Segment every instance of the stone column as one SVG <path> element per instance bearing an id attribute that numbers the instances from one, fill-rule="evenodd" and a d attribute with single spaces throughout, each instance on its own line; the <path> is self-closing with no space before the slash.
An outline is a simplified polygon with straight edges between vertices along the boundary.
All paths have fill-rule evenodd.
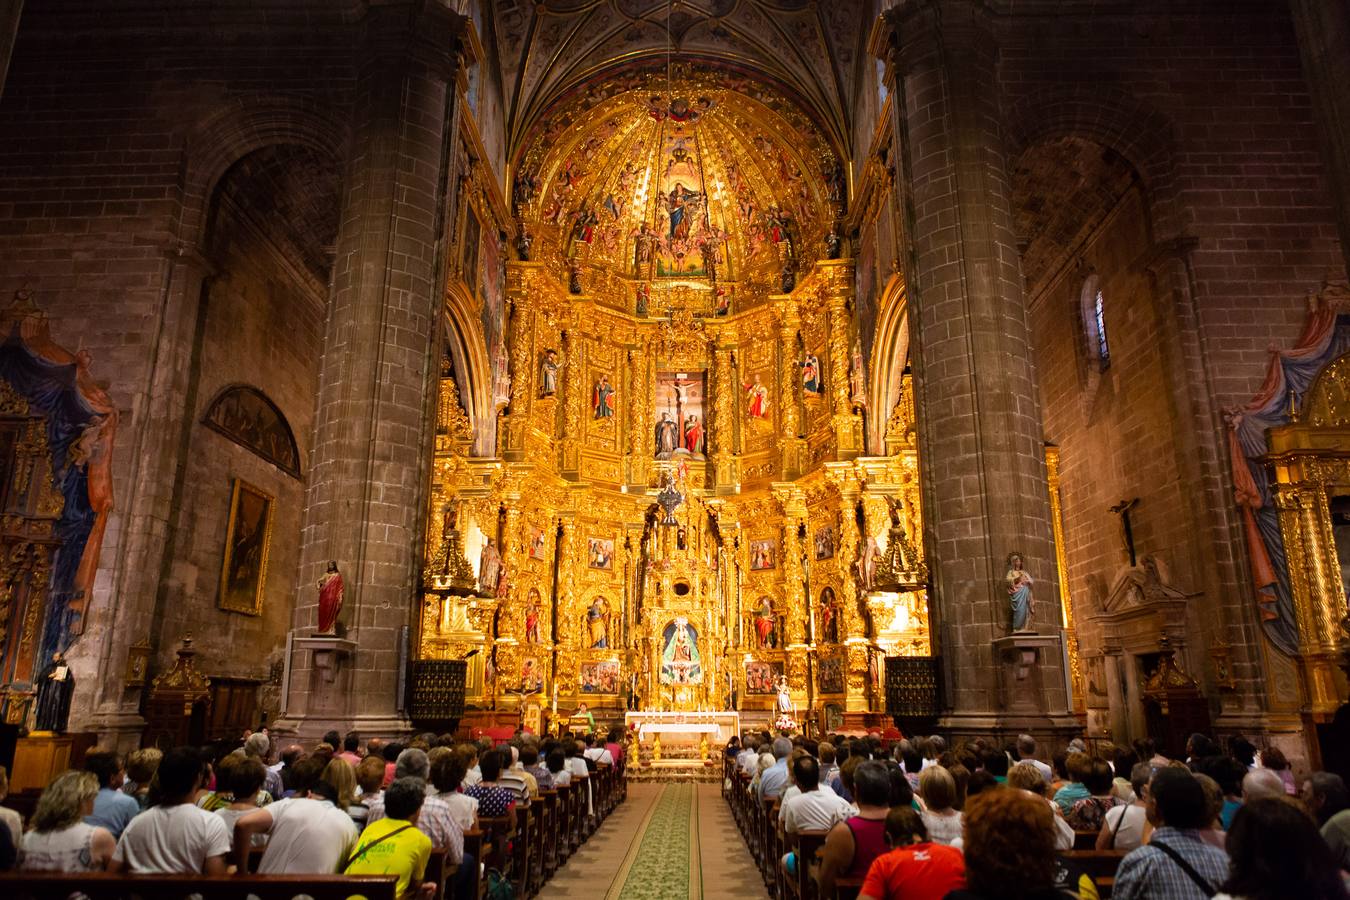
<path id="1" fill-rule="evenodd" d="M 310 736 L 330 727 L 380 734 L 406 729 L 397 695 L 400 629 L 412 621 L 420 565 L 438 369 L 443 278 L 444 211 L 451 182 L 452 120 L 464 18 L 433 2 L 393 0 L 371 7 L 362 26 L 350 156 L 326 328 L 316 422 L 303 529 L 299 589 L 293 622 L 298 646 L 291 659 L 286 715 L 278 727 Z M 345 580 L 346 643 L 333 648 L 305 647 L 317 620 L 317 581 L 329 559 L 337 561 Z M 329 672 L 318 672 L 322 653 L 331 653 Z"/>
<path id="2" fill-rule="evenodd" d="M 1346 268 L 1350 272 L 1350 93 L 1346 90 L 1350 82 L 1350 7 L 1343 2 L 1328 2 L 1324 0 L 1290 0 L 1289 4 L 1299 43 L 1305 76 L 1312 102 L 1318 117 L 1329 181 L 1331 185 Z"/>
<path id="3" fill-rule="evenodd" d="M 1035 628 L 1043 635 L 1059 636 L 1061 626 L 1035 363 L 1010 206 L 1010 187 L 1000 132 L 997 54 L 986 7 L 980 0 L 905 0 L 885 15 L 891 31 L 890 72 L 894 79 L 897 139 L 909 250 L 906 256 L 918 413 L 919 459 L 923 469 L 926 556 L 939 614 L 951 639 L 940 651 L 950 657 L 949 727 L 962 731 L 1025 728 L 1043 731 L 1070 723 L 1061 652 L 1037 652 L 1038 680 L 1049 686 L 1038 714 L 1009 709 L 1004 699 L 1014 673 L 993 643 L 1010 631 L 1010 611 L 1004 580 L 1007 555 L 1020 551 L 1035 582 Z"/>

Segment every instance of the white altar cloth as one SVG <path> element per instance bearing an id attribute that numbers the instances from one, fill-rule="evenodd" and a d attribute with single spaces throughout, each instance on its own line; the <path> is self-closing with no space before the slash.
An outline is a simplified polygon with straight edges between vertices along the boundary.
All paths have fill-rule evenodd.
<path id="1" fill-rule="evenodd" d="M 640 741 L 658 734 L 665 740 L 667 735 L 688 735 L 692 737 L 706 735 L 715 743 L 723 744 L 739 733 L 739 714 L 735 711 L 691 712 L 671 711 L 638 711 L 625 713 L 625 728 L 637 728 Z"/>

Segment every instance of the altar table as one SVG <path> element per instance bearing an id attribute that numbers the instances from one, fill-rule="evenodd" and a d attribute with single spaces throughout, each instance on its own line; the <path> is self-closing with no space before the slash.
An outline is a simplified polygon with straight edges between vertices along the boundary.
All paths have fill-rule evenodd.
<path id="1" fill-rule="evenodd" d="M 668 735 L 688 735 L 696 741 L 705 734 L 712 743 L 724 744 L 732 737 L 739 734 L 739 713 L 735 711 L 692 712 L 670 711 L 639 711 L 625 713 L 625 729 L 637 728 L 639 740 L 660 734 L 663 741 L 669 741 Z"/>

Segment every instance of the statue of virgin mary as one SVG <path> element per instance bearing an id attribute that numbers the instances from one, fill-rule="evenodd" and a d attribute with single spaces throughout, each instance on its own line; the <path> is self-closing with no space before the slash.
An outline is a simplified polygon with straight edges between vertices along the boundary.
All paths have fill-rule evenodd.
<path id="1" fill-rule="evenodd" d="M 662 655 L 661 682 L 665 684 L 696 684 L 702 682 L 702 671 L 696 631 L 684 618 L 674 620 L 665 630 L 665 645 Z"/>

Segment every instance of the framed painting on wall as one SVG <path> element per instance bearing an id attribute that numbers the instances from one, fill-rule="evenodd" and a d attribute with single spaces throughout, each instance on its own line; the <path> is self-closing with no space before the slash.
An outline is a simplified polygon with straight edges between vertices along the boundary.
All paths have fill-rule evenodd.
<path id="1" fill-rule="evenodd" d="M 226 531 L 226 538 L 219 590 L 218 607 L 224 610 L 252 615 L 260 615 L 269 552 L 274 497 L 236 477 L 233 481 Z"/>
<path id="2" fill-rule="evenodd" d="M 776 568 L 777 541 L 772 539 L 750 541 L 750 570 L 764 570 Z"/>

